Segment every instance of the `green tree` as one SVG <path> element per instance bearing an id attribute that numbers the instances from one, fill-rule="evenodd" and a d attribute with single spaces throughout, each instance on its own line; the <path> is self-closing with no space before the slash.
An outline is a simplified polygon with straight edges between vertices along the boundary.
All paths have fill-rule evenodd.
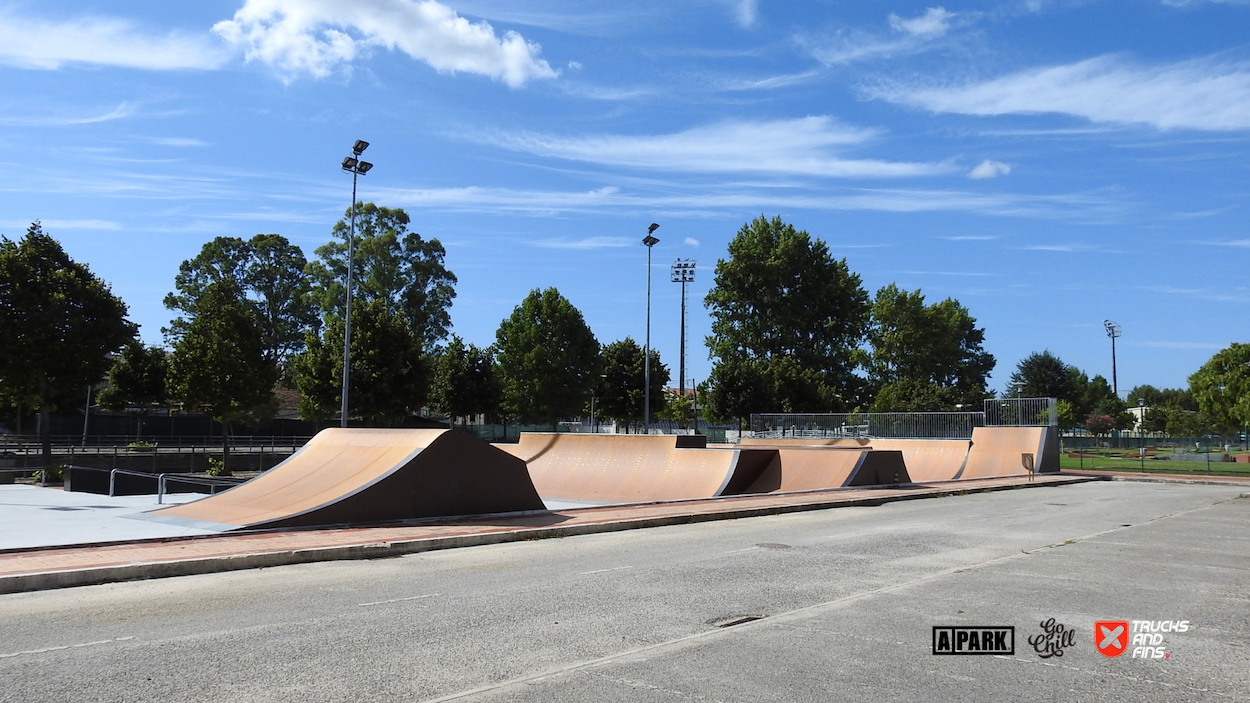
<path id="1" fill-rule="evenodd" d="M 303 347 L 305 330 L 316 324 L 316 310 L 309 298 L 310 285 L 308 276 L 304 272 L 307 262 L 300 248 L 279 234 L 257 234 L 249 240 L 233 237 L 218 237 L 204 245 L 196 257 L 183 262 L 175 279 L 176 291 L 165 295 L 164 306 L 181 314 L 165 331 L 173 341 L 183 334 L 202 306 L 202 297 L 207 286 L 227 279 L 240 289 L 261 333 L 266 358 L 277 363 L 283 363 Z"/>
<path id="2" fill-rule="evenodd" d="M 740 429 L 747 423 L 752 412 L 766 412 L 776 407 L 775 402 L 774 388 L 766 362 L 755 359 L 730 358 L 722 360 L 713 367 L 708 391 L 703 398 L 717 418 L 737 423 Z"/>
<path id="3" fill-rule="evenodd" d="M 450 342 L 434 360 L 430 394 L 430 406 L 452 419 L 483 414 L 493 418 L 498 414 L 502 393 L 492 350 L 465 343 L 459 336 L 453 335 Z"/>
<path id="4" fill-rule="evenodd" d="M 438 239 L 423 239 L 420 234 L 408 231 L 409 217 L 404 210 L 387 208 L 370 203 L 358 203 L 353 286 L 353 305 L 359 300 L 381 302 L 389 313 L 399 315 L 417 337 L 423 349 L 432 350 L 447 334 L 450 324 L 450 309 L 455 293 L 456 277 L 444 267 L 445 250 Z M 307 269 L 315 284 L 310 298 L 315 301 L 324 316 L 341 316 L 345 305 L 349 222 L 346 217 L 334 226 L 332 234 L 335 240 L 316 249 L 318 260 L 309 264 Z"/>
<path id="5" fill-rule="evenodd" d="M 1227 348 L 1217 353 L 1195 373 L 1189 377 L 1190 388 L 1200 410 L 1222 434 L 1250 425 L 1250 344 L 1234 343 Z"/>
<path id="6" fill-rule="evenodd" d="M 38 404 L 44 466 L 51 465 L 50 411 L 57 395 L 78 394 L 102 377 L 110 364 L 109 356 L 120 349 L 136 333 L 136 327 L 126 319 L 127 306 L 111 292 L 109 286 L 91 273 L 88 267 L 72 260 L 55 239 L 43 232 L 40 222 L 34 222 L 19 243 L 0 236 L 0 338 L 0 387 L 19 403 L 32 399 Z"/>
<path id="7" fill-rule="evenodd" d="M 844 260 L 834 259 L 825 244 L 776 217 L 769 221 L 762 216 L 743 226 L 729 245 L 729 257 L 717 262 L 713 286 L 704 301 L 712 316 L 712 334 L 706 340 L 716 367 L 730 365 L 724 370 L 712 372 L 717 384 L 727 390 L 719 397 L 725 417 L 745 418 L 749 413 L 774 409 L 766 406 L 745 407 L 741 402 L 767 399 L 792 412 L 838 410 L 857 404 L 863 381 L 854 373 L 860 357 L 858 347 L 865 335 L 870 309 L 859 276 L 850 272 Z M 743 392 L 760 381 L 769 388 L 763 393 Z"/>
<path id="8" fill-rule="evenodd" d="M 243 418 L 271 401 L 277 379 L 277 366 L 266 355 L 263 337 L 252 308 L 244 298 L 242 289 L 230 278 L 208 284 L 201 292 L 195 315 L 177 341 L 169 360 L 168 382 L 170 395 L 182 403 L 184 409 L 203 412 L 223 425 L 223 472 L 230 473 L 229 450 L 230 423 Z"/>
<path id="9" fill-rule="evenodd" d="M 523 421 L 548 423 L 554 427 L 559 418 L 578 414 L 586 406 L 599 371 L 599 344 L 578 310 L 554 288 L 543 290 L 534 289 L 498 328 L 496 346 L 502 384 L 505 411 Z"/>
<path id="10" fill-rule="evenodd" d="M 641 423 L 643 418 L 645 381 L 644 350 L 630 336 L 604 346 L 601 355 L 601 377 L 596 385 L 596 413 L 598 417 L 613 420 L 619 424 L 630 426 Z M 665 393 L 664 389 L 670 379 L 670 371 L 661 361 L 658 351 L 653 348 L 650 352 L 650 393 L 651 409 L 653 417 L 662 417 L 669 394 Z"/>
<path id="11" fill-rule="evenodd" d="M 389 312 L 383 301 L 369 301 L 353 306 L 352 323 L 349 416 L 364 418 L 369 424 L 392 424 L 423 407 L 429 387 L 430 370 L 419 341 L 402 318 Z M 319 335 L 309 331 L 306 341 L 307 350 L 292 360 L 296 386 L 301 395 L 300 415 L 309 420 L 326 420 L 340 412 L 344 326 L 341 318 L 332 317 Z"/>
<path id="12" fill-rule="evenodd" d="M 921 412 L 956 411 L 963 403 L 964 397 L 954 386 L 943 386 L 907 378 L 884 384 L 877 393 L 870 408 L 870 412 Z M 979 409 L 979 403 L 968 407 Z"/>
<path id="13" fill-rule="evenodd" d="M 967 308 L 951 298 L 927 306 L 920 289 L 910 293 L 891 284 L 878 290 L 872 306 L 872 317 L 867 336 L 872 348 L 868 361 L 868 371 L 877 388 L 905 381 L 910 382 L 893 388 L 890 394 L 896 404 L 900 402 L 918 411 L 953 409 L 954 404 L 978 404 L 986 395 L 987 378 L 995 366 L 995 358 L 983 349 L 984 329 L 977 327 Z"/>
<path id="14" fill-rule="evenodd" d="M 108 386 L 101 391 L 98 397 L 99 404 L 110 411 L 119 412 L 131 407 L 140 408 L 136 434 L 142 434 L 143 421 L 149 410 L 166 402 L 167 392 L 168 359 L 164 349 L 156 346 L 147 346 L 136 339 L 128 343 L 114 360 L 108 374 Z"/>
<path id="15" fill-rule="evenodd" d="M 1080 397 L 1082 388 L 1079 370 L 1066 364 L 1048 350 L 1034 352 L 1019 362 L 1016 369 L 1011 375 L 1006 397 L 1023 397 L 1034 398 L 1053 397 L 1069 401 L 1077 410 L 1077 417 L 1083 417 L 1088 414 L 1079 412 L 1084 404 L 1084 399 Z"/>

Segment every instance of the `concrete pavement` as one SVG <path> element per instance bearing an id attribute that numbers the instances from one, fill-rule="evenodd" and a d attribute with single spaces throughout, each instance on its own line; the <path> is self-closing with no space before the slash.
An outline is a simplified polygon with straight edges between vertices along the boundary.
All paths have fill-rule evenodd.
<path id="1" fill-rule="evenodd" d="M 1241 486 L 1099 481 L 1055 487 L 974 494 L 420 553 L 393 559 L 331 562 L 0 596 L 0 701 L 308 701 L 479 700 L 605 701 L 1044 700 L 1101 701 L 1250 700 L 1250 502 Z M 1107 659 L 1094 650 L 1093 622 L 1105 619 L 1188 620 L 1189 632 L 1168 636 L 1169 660 Z M 1014 656 L 935 657 L 929 652 L 934 625 L 1013 625 L 1019 634 Z M 1061 656 L 1043 660 L 1025 643 L 1048 617 L 1076 630 L 1076 640 Z M 731 627 L 716 626 L 744 615 L 763 618 Z"/>

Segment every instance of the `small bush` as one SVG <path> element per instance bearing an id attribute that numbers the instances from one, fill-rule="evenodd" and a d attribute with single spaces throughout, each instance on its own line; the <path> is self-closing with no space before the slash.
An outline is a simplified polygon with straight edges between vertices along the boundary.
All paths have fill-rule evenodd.
<path id="1" fill-rule="evenodd" d="M 158 445 L 157 444 L 144 441 L 136 441 L 128 444 L 126 448 L 128 452 L 140 452 L 155 451 Z"/>
<path id="2" fill-rule="evenodd" d="M 218 476 L 222 475 L 225 469 L 224 461 L 211 457 L 208 460 L 209 466 L 206 472 L 208 476 Z"/>
<path id="3" fill-rule="evenodd" d="M 58 466 L 49 470 L 47 482 L 52 483 L 63 482 L 63 467 Z M 38 470 L 33 473 L 34 482 L 38 483 L 43 483 L 43 470 Z"/>

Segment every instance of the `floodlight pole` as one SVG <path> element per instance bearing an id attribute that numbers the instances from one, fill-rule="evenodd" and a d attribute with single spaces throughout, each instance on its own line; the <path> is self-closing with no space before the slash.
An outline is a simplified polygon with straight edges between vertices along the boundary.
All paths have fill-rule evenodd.
<path id="1" fill-rule="evenodd" d="M 652 223 L 649 227 L 647 236 L 642 240 L 643 245 L 647 247 L 647 285 L 646 308 L 646 333 L 644 351 L 644 406 L 643 429 L 645 434 L 649 434 L 650 379 L 649 368 L 650 336 L 651 284 L 651 259 L 652 247 L 661 240 L 653 236 L 653 232 L 660 226 L 656 223 Z"/>
<path id="2" fill-rule="evenodd" d="M 1121 336 L 1121 326 L 1114 322 L 1109 320 L 1104 320 L 1104 325 L 1107 334 L 1111 340 L 1112 362 L 1112 376 L 1113 392 L 1118 399 L 1118 387 L 1116 361 L 1116 356 L 1115 339 Z"/>
<path id="3" fill-rule="evenodd" d="M 361 140 L 357 140 L 352 147 L 353 155 L 344 159 L 341 165 L 343 171 L 352 173 L 353 178 L 349 225 L 345 318 L 341 405 L 341 417 L 340 426 L 344 428 L 348 427 L 349 408 L 351 319 L 354 265 L 354 241 L 358 176 L 366 174 L 373 165 L 359 160 L 360 156 L 369 144 Z"/>
<path id="4" fill-rule="evenodd" d="M 690 259 L 677 259 L 671 267 L 671 276 L 670 281 L 681 283 L 680 355 L 679 388 L 679 395 L 684 397 L 685 385 L 686 324 L 686 316 L 687 300 L 686 283 L 695 281 L 694 277 L 696 262 Z"/>

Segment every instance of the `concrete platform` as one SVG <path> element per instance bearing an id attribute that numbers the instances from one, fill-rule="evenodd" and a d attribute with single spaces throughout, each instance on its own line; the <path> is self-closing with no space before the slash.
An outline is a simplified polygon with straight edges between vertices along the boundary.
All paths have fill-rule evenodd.
<path id="1" fill-rule="evenodd" d="M 537 514 L 493 515 L 473 519 L 416 521 L 387 527 L 281 530 L 157 539 L 121 544 L 102 544 L 0 553 L 0 593 L 16 592 L 334 560 L 377 558 L 441 549 L 796 512 L 991 491 L 1054 486 L 1100 480 L 1095 478 L 1049 475 L 1030 481 L 1021 477 L 953 481 L 903 487 L 823 490 L 570 509 Z"/>
<path id="2" fill-rule="evenodd" d="M 23 485 L 0 485 L 0 550 L 75 544 L 215 534 L 216 531 L 133 519 L 134 516 L 158 507 L 155 495 L 110 497 L 106 495 L 69 492 L 58 489 Z M 203 498 L 201 494 L 173 494 L 164 496 L 165 505 L 183 504 Z"/>

